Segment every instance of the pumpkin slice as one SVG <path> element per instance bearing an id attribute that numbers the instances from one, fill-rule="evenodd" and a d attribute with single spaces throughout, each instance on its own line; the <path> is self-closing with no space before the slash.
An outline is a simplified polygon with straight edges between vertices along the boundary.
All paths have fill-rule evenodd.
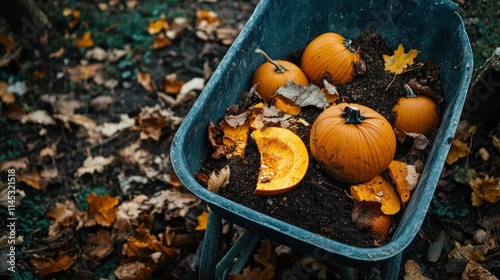
<path id="1" fill-rule="evenodd" d="M 259 177 L 254 194 L 268 196 L 283 193 L 295 187 L 302 179 L 306 173 L 309 163 L 309 156 L 305 145 L 299 136 L 298 136 L 289 129 L 276 127 L 269 127 L 263 130 L 255 130 L 251 134 L 257 145 L 261 158 Z"/>
<path id="2" fill-rule="evenodd" d="M 295 104 L 294 102 L 284 96 L 278 95 L 274 97 L 275 105 L 278 109 L 285 113 L 293 116 L 299 114 L 301 111 L 301 107 Z"/>
<path id="3" fill-rule="evenodd" d="M 398 213 L 401 207 L 401 204 L 399 198 L 391 184 L 378 175 L 370 180 L 364 183 L 356 185 L 351 186 L 350 189 L 351 196 L 358 201 L 377 201 L 382 204 L 381 209 L 382 213 L 388 215 L 392 215 Z"/>
<path id="4" fill-rule="evenodd" d="M 390 164 L 388 168 L 389 173 L 392 180 L 395 185 L 398 194 L 404 207 L 408 203 L 411 193 L 410 189 L 408 187 L 408 183 L 406 179 L 408 172 L 406 167 L 407 165 L 406 163 L 401 161 L 393 160 Z"/>

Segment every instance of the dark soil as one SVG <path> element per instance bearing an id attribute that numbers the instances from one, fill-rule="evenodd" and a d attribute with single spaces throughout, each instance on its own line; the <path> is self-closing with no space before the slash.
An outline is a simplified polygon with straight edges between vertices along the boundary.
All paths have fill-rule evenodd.
<path id="1" fill-rule="evenodd" d="M 353 200 L 349 195 L 349 185 L 341 183 L 329 177 L 323 172 L 319 163 L 311 156 L 308 170 L 302 181 L 292 190 L 283 194 L 272 196 L 258 196 L 253 194 L 258 178 L 260 163 L 260 154 L 252 141 L 247 148 L 244 159 L 217 159 L 207 158 L 205 164 L 200 172 L 208 174 L 215 170 L 219 170 L 226 165 L 230 166 L 231 175 L 229 184 L 219 190 L 219 194 L 234 201 L 260 212 L 326 237 L 347 244 L 359 247 L 375 247 L 374 241 L 369 232 L 361 230 L 351 221 L 351 212 L 353 205 Z M 351 82 L 337 87 L 340 97 L 339 102 L 358 103 L 374 109 L 384 116 L 392 123 L 394 119 L 392 108 L 403 93 L 403 84 L 414 79 L 438 93 L 442 93 L 442 89 L 438 78 L 438 66 L 430 62 L 424 62 L 423 66 L 399 75 L 392 83 L 394 75 L 384 70 L 383 54 L 392 55 L 393 52 L 376 33 L 366 30 L 353 40 L 353 44 L 358 50 L 367 67 L 367 73 L 354 78 Z M 312 107 L 305 107 L 296 119 L 302 118 L 312 124 L 322 110 Z M 309 133 L 310 127 L 298 124 L 294 128 L 305 144 L 309 152 Z M 409 146 L 398 142 L 396 158 L 409 162 L 413 159 L 405 158 Z M 405 209 L 393 217 L 395 225 Z"/>

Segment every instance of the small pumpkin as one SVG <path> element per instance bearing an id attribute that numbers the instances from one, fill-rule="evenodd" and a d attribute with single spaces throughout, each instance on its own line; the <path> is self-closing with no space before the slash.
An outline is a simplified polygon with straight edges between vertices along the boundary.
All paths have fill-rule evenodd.
<path id="1" fill-rule="evenodd" d="M 392 110 L 396 115 L 394 123 L 394 127 L 398 130 L 401 130 L 410 133 L 418 133 L 426 135 L 439 125 L 439 115 L 438 115 L 436 103 L 429 97 L 422 95 L 416 95 L 408 84 L 404 84 L 405 95 L 399 98 L 397 103 L 393 106 Z"/>
<path id="2" fill-rule="evenodd" d="M 347 183 L 358 183 L 369 180 L 381 173 L 388 167 L 394 156 L 396 149 L 396 139 L 395 134 L 389 122 L 381 115 L 368 107 L 357 104 L 340 103 L 327 109 L 320 114 L 312 125 L 310 135 L 310 147 L 312 155 L 334 179 Z"/>
<path id="3" fill-rule="evenodd" d="M 343 84 L 353 79 L 355 72 L 355 63 L 360 61 L 360 55 L 351 46 L 352 41 L 337 33 L 329 32 L 320 35 L 310 42 L 306 47 L 303 53 L 301 61 L 301 68 L 310 82 L 320 86 L 325 74 L 332 77 L 334 85 Z"/>
<path id="4" fill-rule="evenodd" d="M 308 79 L 299 67 L 291 62 L 284 60 L 272 60 L 265 52 L 258 48 L 255 52 L 261 54 L 266 58 L 267 62 L 259 66 L 254 73 L 251 83 L 253 85 L 258 84 L 256 89 L 260 96 L 269 104 L 276 91 L 279 87 L 284 86 L 288 81 L 292 81 L 298 84 L 306 86 L 309 84 Z"/>

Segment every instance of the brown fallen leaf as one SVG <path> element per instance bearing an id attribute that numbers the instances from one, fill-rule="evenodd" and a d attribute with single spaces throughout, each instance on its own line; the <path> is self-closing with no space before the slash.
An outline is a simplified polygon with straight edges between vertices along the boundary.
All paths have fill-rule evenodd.
<path id="1" fill-rule="evenodd" d="M 423 85 L 416 81 L 416 79 L 413 79 L 406 83 L 411 87 L 413 91 L 419 95 L 424 95 L 430 98 L 437 104 L 439 104 L 444 101 L 444 100 L 441 95 L 440 95 L 431 89 L 430 87 Z"/>
<path id="2" fill-rule="evenodd" d="M 172 42 L 163 31 L 160 33 L 156 34 L 153 43 L 153 48 L 155 49 L 159 49 L 164 48 L 172 44 Z"/>
<path id="3" fill-rule="evenodd" d="M 135 262 L 130 262 L 120 265 L 114 272 L 118 279 L 123 280 L 142 280 L 151 279 L 154 269 L 153 267 L 149 267 L 145 264 L 139 261 L 133 261 Z"/>
<path id="4" fill-rule="evenodd" d="M 27 114 L 25 110 L 21 107 L 18 105 L 14 103 L 7 105 L 7 108 L 2 112 L 2 116 L 12 120 L 19 121 L 23 119 Z"/>
<path id="5" fill-rule="evenodd" d="M 471 195 L 471 199 L 472 205 L 477 207 L 481 205 L 485 202 L 492 203 L 497 203 L 500 199 L 500 178 L 490 177 L 488 174 L 483 177 L 479 177 L 472 179 L 469 183 L 473 191 Z"/>
<path id="6" fill-rule="evenodd" d="M 150 231 L 142 224 L 136 229 L 136 236 L 130 238 L 123 248 L 123 253 L 128 257 L 133 257 L 146 258 L 150 256 L 153 252 L 159 252 L 163 254 L 168 257 L 173 257 L 177 256 L 177 252 L 175 248 L 169 247 L 162 243 L 157 236 L 151 235 Z"/>
<path id="7" fill-rule="evenodd" d="M 446 163 L 449 165 L 451 165 L 457 161 L 461 158 L 465 157 L 470 153 L 470 149 L 468 144 L 457 139 L 453 139 L 452 145 L 449 152 L 447 156 Z"/>
<path id="8" fill-rule="evenodd" d="M 11 104 L 15 102 L 15 97 L 13 93 L 7 90 L 8 86 L 8 83 L 4 81 L 0 81 L 0 99 L 3 103 L 7 104 Z"/>
<path id="9" fill-rule="evenodd" d="M 460 242 L 455 242 L 455 247 L 448 255 L 448 261 L 445 266 L 446 272 L 463 271 L 469 261 L 481 262 L 485 260 L 485 255 L 488 251 L 488 245 L 473 245 L 469 244 L 464 246 L 459 243 Z"/>
<path id="10" fill-rule="evenodd" d="M 431 280 L 431 278 L 428 278 L 423 275 L 421 270 L 420 267 L 417 262 L 412 259 L 410 259 L 405 263 L 404 268 L 405 271 L 404 280 Z"/>
<path id="11" fill-rule="evenodd" d="M 212 192 L 217 193 L 220 188 L 224 188 L 229 182 L 230 174 L 230 170 L 229 165 L 227 165 L 219 171 L 217 172 L 213 171 L 210 175 L 207 182 L 207 189 Z"/>
<path id="12" fill-rule="evenodd" d="M 467 264 L 465 269 L 461 277 L 462 280 L 498 280 L 498 278 L 489 271 L 480 265 L 476 262 L 470 260 Z"/>
<path id="13" fill-rule="evenodd" d="M 109 231 L 100 229 L 96 234 L 91 234 L 87 237 L 85 247 L 88 252 L 87 257 L 98 260 L 103 259 L 109 255 L 113 252 L 113 239 L 111 234 Z"/>
<path id="14" fill-rule="evenodd" d="M 69 75 L 71 81 L 76 82 L 84 82 L 91 78 L 95 77 L 103 67 L 103 64 L 97 63 L 95 64 L 82 65 L 74 66 L 76 67 L 66 69 Z"/>
<path id="15" fill-rule="evenodd" d="M 54 219 L 51 224 L 49 228 L 49 236 L 57 236 L 60 232 L 61 227 L 67 227 L 71 226 L 75 222 L 77 209 L 72 200 L 68 200 L 63 203 L 58 203 L 52 208 L 48 214 L 48 216 Z"/>
<path id="16" fill-rule="evenodd" d="M 92 106 L 94 110 L 99 111 L 106 111 L 110 104 L 114 102 L 114 98 L 110 96 L 105 95 L 101 95 L 94 98 L 90 101 L 90 105 Z"/>
<path id="17" fill-rule="evenodd" d="M 99 173 L 103 172 L 105 167 L 110 164 L 114 161 L 114 156 L 110 156 L 106 158 L 102 156 L 100 156 L 94 157 L 90 156 L 84 160 L 83 164 L 84 165 L 77 169 L 78 170 L 74 173 L 76 177 L 80 177 L 85 174 L 92 174 L 95 172 L 99 172 Z"/>
<path id="18" fill-rule="evenodd" d="M 143 211 L 141 208 L 143 206 L 143 202 L 147 201 L 149 198 L 145 195 L 141 194 L 136 196 L 130 201 L 126 201 L 122 203 L 118 206 L 116 217 L 113 227 L 116 231 L 116 239 L 124 240 L 132 236 L 134 232 L 134 228 L 138 226 L 138 219 L 140 215 Z"/>
<path id="19" fill-rule="evenodd" d="M 69 269 L 73 264 L 74 260 L 75 259 L 65 254 L 61 254 L 54 258 L 44 258 L 35 254 L 31 256 L 30 261 L 35 268 L 35 273 L 43 275 L 47 275 L 55 273 L 61 271 L 65 271 Z"/>
<path id="20" fill-rule="evenodd" d="M 176 73 L 167 74 L 164 80 L 163 87 L 164 92 L 168 94 L 177 94 L 179 93 L 181 88 L 184 84 L 184 82 L 180 80 L 178 80 L 177 75 Z"/>
<path id="21" fill-rule="evenodd" d="M 116 218 L 117 212 L 117 206 L 119 202 L 119 197 L 112 197 L 108 195 L 101 196 L 97 196 L 93 193 L 87 196 L 88 207 L 87 212 L 89 213 L 90 217 L 94 219 L 98 224 L 103 226 L 108 227 L 112 225 Z"/>
<path id="22" fill-rule="evenodd" d="M 21 119 L 21 123 L 25 123 L 30 122 L 38 124 L 47 125 L 54 125 L 55 123 L 54 119 L 50 116 L 48 115 L 46 111 L 42 110 L 35 110 L 26 115 Z"/>
<path id="23" fill-rule="evenodd" d="M 138 72 L 137 75 L 137 79 L 138 83 L 142 85 L 146 90 L 150 92 L 154 92 L 156 87 L 154 83 L 150 74 L 146 72 Z"/>

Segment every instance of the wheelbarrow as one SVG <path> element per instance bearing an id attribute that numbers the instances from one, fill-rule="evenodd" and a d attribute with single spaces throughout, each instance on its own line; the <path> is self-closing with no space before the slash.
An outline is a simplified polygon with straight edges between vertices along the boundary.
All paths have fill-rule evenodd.
<path id="1" fill-rule="evenodd" d="M 462 19 L 456 11 L 456 4 L 448 0 L 374 0 L 368 1 L 326 0 L 303 1 L 299 0 L 261 0 L 245 26 L 215 71 L 175 135 L 171 148 L 171 159 L 174 170 L 182 183 L 193 193 L 207 203 L 211 210 L 201 252 L 199 272 L 200 279 L 214 279 L 225 278 L 229 272 L 241 269 L 252 252 L 252 248 L 259 238 L 267 238 L 322 259 L 332 260 L 347 268 L 380 266 L 383 279 L 398 279 L 402 255 L 406 247 L 412 242 L 424 219 L 438 181 L 460 118 L 473 70 L 473 57 Z M 252 74 L 262 61 L 255 58 L 254 50 L 258 48 L 265 49 L 271 57 L 280 58 L 304 48 L 308 42 L 320 34 L 331 31 L 339 33 L 345 37 L 354 38 L 366 28 L 371 28 L 380 34 L 393 50 L 400 44 L 419 49 L 419 60 L 431 60 L 440 64 L 440 78 L 444 87 L 444 98 L 446 102 L 442 114 L 442 121 L 435 135 L 434 142 L 418 184 L 390 241 L 383 246 L 371 248 L 358 248 L 329 239 L 248 208 L 209 191 L 195 180 L 193 175 L 199 171 L 208 150 L 207 127 L 210 121 L 216 123 L 224 115 L 226 108 L 236 103 L 240 94 L 250 88 Z M 246 229 L 246 233 L 226 252 L 221 251 L 222 218 Z"/>

